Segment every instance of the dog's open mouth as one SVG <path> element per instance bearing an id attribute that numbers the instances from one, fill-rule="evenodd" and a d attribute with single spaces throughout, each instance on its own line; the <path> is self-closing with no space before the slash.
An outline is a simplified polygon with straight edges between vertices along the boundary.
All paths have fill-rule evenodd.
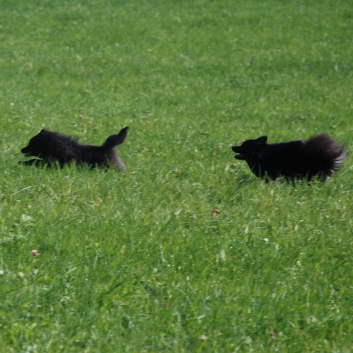
<path id="1" fill-rule="evenodd" d="M 241 160 L 245 160 L 245 156 L 242 154 L 237 154 L 233 157 L 236 159 Z"/>
<path id="2" fill-rule="evenodd" d="M 240 146 L 232 146 L 232 151 L 236 153 L 238 153 L 233 157 L 236 159 L 241 160 L 245 160 L 245 158 L 244 154 L 240 153 L 242 152 L 242 150 Z"/>

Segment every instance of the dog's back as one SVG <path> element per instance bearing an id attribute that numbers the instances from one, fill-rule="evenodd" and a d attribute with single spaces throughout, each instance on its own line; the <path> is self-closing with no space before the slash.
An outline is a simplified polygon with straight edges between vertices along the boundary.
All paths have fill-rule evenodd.
<path id="1" fill-rule="evenodd" d="M 296 140 L 283 143 L 267 144 L 267 137 L 263 136 L 255 140 L 247 140 L 240 146 L 233 146 L 232 150 L 237 153 L 234 158 L 241 160 L 245 160 L 248 164 L 251 170 L 259 177 L 267 177 L 274 180 L 281 176 L 291 180 L 306 178 L 310 181 L 313 177 L 318 176 L 323 181 L 332 175 L 332 172 L 338 170 L 343 162 L 345 156 L 345 152 L 343 147 L 339 145 L 326 134 L 322 134 L 313 137 L 308 140 Z"/>
<path id="2" fill-rule="evenodd" d="M 81 145 L 80 158 L 80 163 L 84 163 L 88 164 L 92 166 L 98 166 L 113 167 L 117 170 L 126 170 L 125 165 L 117 154 L 116 151 L 116 147 L 122 143 L 123 143 L 127 135 L 128 127 L 124 127 L 118 134 L 109 136 L 103 144 L 102 146 Z"/>

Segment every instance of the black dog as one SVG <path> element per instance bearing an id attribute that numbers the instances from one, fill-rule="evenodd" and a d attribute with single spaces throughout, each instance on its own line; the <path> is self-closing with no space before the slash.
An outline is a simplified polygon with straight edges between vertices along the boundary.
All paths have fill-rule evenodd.
<path id="1" fill-rule="evenodd" d="M 128 127 L 124 127 L 118 134 L 109 136 L 102 146 L 82 145 L 74 138 L 55 132 L 48 131 L 43 129 L 35 136 L 30 139 L 28 146 L 20 149 L 27 157 L 34 156 L 42 159 L 32 159 L 21 163 L 27 165 L 45 165 L 49 166 L 58 165 L 62 167 L 67 163 L 73 162 L 77 164 L 87 164 L 93 168 L 97 166 L 106 167 L 113 167 L 117 170 L 125 170 L 126 168 L 124 164 L 116 153 L 115 148 L 119 144 L 123 143 L 127 135 Z"/>
<path id="2" fill-rule="evenodd" d="M 345 157 L 345 149 L 333 140 L 326 134 L 321 134 L 306 140 L 298 140 L 281 143 L 271 144 L 267 144 L 267 135 L 254 140 L 247 140 L 240 146 L 233 146 L 232 150 L 237 153 L 234 158 L 240 160 L 245 160 L 254 174 L 258 177 L 270 179 L 274 180 L 282 176 L 289 180 L 293 181 L 300 179 L 307 178 L 308 181 L 317 176 L 324 182 L 333 172 L 338 170 L 342 164 Z"/>

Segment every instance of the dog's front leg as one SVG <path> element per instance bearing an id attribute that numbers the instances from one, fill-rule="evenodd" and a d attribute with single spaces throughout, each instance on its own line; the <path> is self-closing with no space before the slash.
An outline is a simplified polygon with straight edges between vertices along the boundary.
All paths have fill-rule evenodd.
<path id="1" fill-rule="evenodd" d="M 42 164 L 43 164 L 43 160 L 37 159 L 30 159 L 32 160 L 24 161 L 19 161 L 19 164 L 28 165 L 33 165 L 38 166 Z"/>

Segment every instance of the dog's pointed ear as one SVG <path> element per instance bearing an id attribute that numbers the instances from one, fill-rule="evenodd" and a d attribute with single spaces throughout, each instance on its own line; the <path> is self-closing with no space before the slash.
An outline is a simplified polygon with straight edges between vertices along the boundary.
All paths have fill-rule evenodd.
<path id="1" fill-rule="evenodd" d="M 267 141 L 267 136 L 263 136 L 259 137 L 257 140 L 256 138 L 256 142 L 264 143 L 264 145 Z"/>
<path id="2" fill-rule="evenodd" d="M 43 129 L 39 132 L 42 133 L 47 132 L 45 131 L 47 130 Z"/>

